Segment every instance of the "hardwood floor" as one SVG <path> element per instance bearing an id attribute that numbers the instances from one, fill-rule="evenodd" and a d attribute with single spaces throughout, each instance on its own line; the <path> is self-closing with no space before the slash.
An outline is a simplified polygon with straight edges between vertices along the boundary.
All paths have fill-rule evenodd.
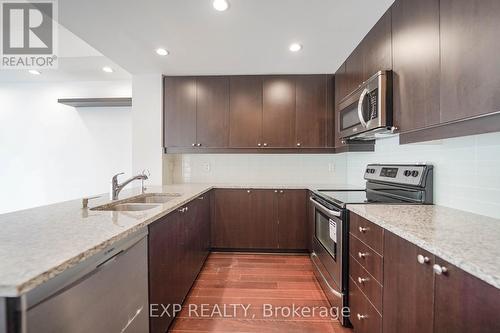
<path id="1" fill-rule="evenodd" d="M 288 332 L 315 332 L 346 333 L 352 331 L 341 326 L 328 312 L 330 306 L 314 276 L 310 259 L 305 255 L 259 254 L 238 253 L 212 253 L 207 260 L 181 311 L 172 325 L 170 332 Z"/>

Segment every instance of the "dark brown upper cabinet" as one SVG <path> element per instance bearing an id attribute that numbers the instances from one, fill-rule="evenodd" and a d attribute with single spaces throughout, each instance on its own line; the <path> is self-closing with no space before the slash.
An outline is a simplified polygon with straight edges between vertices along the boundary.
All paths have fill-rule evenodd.
<path id="1" fill-rule="evenodd" d="M 365 43 L 361 42 L 348 57 L 345 62 L 345 87 L 346 93 L 344 97 L 351 93 L 361 85 L 363 81 L 363 67 L 364 59 L 363 61 L 364 53 L 364 49 Z M 341 101 L 336 101 L 338 104 Z"/>
<path id="2" fill-rule="evenodd" d="M 391 8 L 384 13 L 384 14 L 368 33 L 362 41 L 363 47 L 362 49 L 363 53 L 363 70 L 362 81 L 365 81 L 376 73 L 381 70 L 392 70 L 392 63 L 391 24 Z"/>
<path id="3" fill-rule="evenodd" d="M 332 107 L 327 99 L 333 92 L 333 86 L 331 82 L 334 76 L 320 75 L 298 75 L 295 82 L 296 88 L 296 119 L 295 123 L 296 127 L 296 138 L 295 143 L 297 147 L 310 148 L 327 147 L 327 130 L 333 128 L 328 128 L 328 124 L 333 122 L 331 112 L 327 109 Z"/>
<path id="4" fill-rule="evenodd" d="M 229 78 L 222 76 L 197 77 L 196 81 L 196 133 L 197 143 L 204 147 L 227 147 L 228 143 L 229 113 Z"/>
<path id="5" fill-rule="evenodd" d="M 441 122 L 447 122 L 491 113 L 500 111 L 500 58 L 497 51 L 500 28 L 500 0 L 440 0 L 441 70 Z"/>
<path id="6" fill-rule="evenodd" d="M 165 77 L 164 82 L 164 143 L 166 147 L 189 147 L 196 144 L 196 78 L 192 77 Z"/>
<path id="7" fill-rule="evenodd" d="M 296 99 L 295 76 L 265 76 L 263 80 L 263 139 L 262 146 L 266 147 L 281 148 L 290 148 L 296 146 L 295 139 L 296 109 Z"/>
<path id="8" fill-rule="evenodd" d="M 439 123 L 440 119 L 439 104 L 439 90 L 440 86 L 439 79 L 440 72 L 439 35 L 440 26 L 439 17 L 439 0 L 397 0 L 392 7 L 392 34 L 393 56 L 393 99 L 394 121 L 399 127 L 401 132 L 421 128 Z"/>
<path id="9" fill-rule="evenodd" d="M 316 74 L 315 75 L 223 76 L 189 77 L 165 77 L 165 125 L 164 123 L 166 152 L 305 152 L 309 151 L 320 152 L 324 148 L 334 148 L 334 75 Z"/>
<path id="10" fill-rule="evenodd" d="M 164 131 L 165 147 L 226 147 L 228 143 L 229 99 L 229 81 L 227 77 L 165 77 L 164 82 Z"/>
<path id="11" fill-rule="evenodd" d="M 389 9 L 379 20 L 373 27 L 349 56 L 345 62 L 345 88 L 339 91 L 341 99 L 359 87 L 362 83 L 381 70 L 392 70 L 392 64 L 391 26 L 391 10 Z"/>
<path id="12" fill-rule="evenodd" d="M 256 148 L 262 139 L 262 76 L 230 76 L 230 114 L 229 147 L 234 148 Z"/>

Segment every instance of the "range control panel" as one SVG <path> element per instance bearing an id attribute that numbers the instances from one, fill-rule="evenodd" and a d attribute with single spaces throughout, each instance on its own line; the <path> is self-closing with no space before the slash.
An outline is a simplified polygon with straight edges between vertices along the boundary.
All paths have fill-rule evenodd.
<path id="1" fill-rule="evenodd" d="M 405 185 L 418 186 L 424 185 L 428 172 L 432 170 L 432 166 L 424 164 L 420 165 L 392 165 L 370 164 L 366 168 L 364 177 L 366 180 L 386 182 Z"/>

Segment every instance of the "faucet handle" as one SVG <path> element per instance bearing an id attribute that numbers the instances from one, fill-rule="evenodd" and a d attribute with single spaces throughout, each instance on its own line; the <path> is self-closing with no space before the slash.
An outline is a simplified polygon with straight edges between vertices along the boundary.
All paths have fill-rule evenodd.
<path id="1" fill-rule="evenodd" d="M 112 181 L 114 182 L 118 180 L 118 176 L 125 174 L 123 173 L 125 172 L 121 172 L 116 174 L 112 177 Z"/>
<path id="2" fill-rule="evenodd" d="M 148 169 L 143 169 L 142 173 L 141 174 L 146 177 L 147 180 L 151 175 L 150 170 Z"/>

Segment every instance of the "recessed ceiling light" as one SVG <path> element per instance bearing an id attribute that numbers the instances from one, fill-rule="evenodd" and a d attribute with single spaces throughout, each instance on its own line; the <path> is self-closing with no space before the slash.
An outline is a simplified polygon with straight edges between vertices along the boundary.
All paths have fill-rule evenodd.
<path id="1" fill-rule="evenodd" d="M 169 51 L 163 48 L 158 48 L 157 50 L 156 48 L 156 53 L 161 56 L 165 56 L 169 54 Z"/>
<path id="2" fill-rule="evenodd" d="M 28 72 L 33 75 L 40 75 L 41 73 L 37 70 L 31 69 L 33 70 L 29 70 Z"/>
<path id="3" fill-rule="evenodd" d="M 218 11 L 224 11 L 228 9 L 229 5 L 229 3 L 225 0 L 214 0 L 213 3 L 213 7 Z"/>
<path id="4" fill-rule="evenodd" d="M 112 73 L 113 71 L 113 69 L 112 68 L 108 66 L 104 66 L 102 69 L 104 72 L 108 73 Z"/>
<path id="5" fill-rule="evenodd" d="M 297 52 L 301 50 L 302 49 L 302 45 L 298 43 L 293 43 L 289 46 L 289 50 L 292 52 Z"/>

